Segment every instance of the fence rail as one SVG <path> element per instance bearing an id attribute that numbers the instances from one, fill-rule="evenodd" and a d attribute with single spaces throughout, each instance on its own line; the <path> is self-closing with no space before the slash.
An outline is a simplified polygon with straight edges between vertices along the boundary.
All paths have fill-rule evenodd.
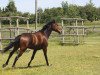
<path id="1" fill-rule="evenodd" d="M 63 31 L 62 35 L 58 36 L 54 33 L 50 36 L 53 37 L 60 37 L 62 40 L 61 39 L 62 43 L 72 42 L 70 43 L 77 43 L 75 42 L 79 41 L 79 37 L 82 36 L 84 39 L 84 36 L 86 36 L 88 32 L 89 31 L 96 32 L 94 31 L 99 32 L 100 32 L 100 26 L 99 25 L 97 26 L 65 26 L 63 27 Z M 25 33 L 25 32 L 28 33 L 32 33 L 37 31 L 30 29 L 22 27 L 11 27 L 7 28 L 0 28 L 0 49 L 1 51 L 4 43 L 3 41 L 6 41 L 4 40 L 11 42 L 9 41 L 14 40 L 14 38 L 18 35 L 22 33 L 20 32 Z M 66 40 L 65 37 L 72 39 L 70 37 L 70 36 L 74 37 L 73 38 L 73 40 L 68 40 L 70 39 Z M 75 30 L 69 33 L 66 31 L 69 29 Z"/>
<path id="2" fill-rule="evenodd" d="M 12 42 L 10 41 L 14 40 L 14 38 L 18 35 L 22 33 L 32 33 L 37 31 L 30 29 L 22 27 L 9 27 L 7 28 L 0 28 L 0 50 L 2 50 L 4 43 L 3 41 L 7 41 Z"/>
<path id="3" fill-rule="evenodd" d="M 62 44 L 67 43 L 72 43 L 79 44 L 80 42 L 80 37 L 82 37 L 83 39 L 82 41 L 84 42 L 84 38 L 89 32 L 100 32 L 100 25 L 95 25 L 97 26 L 63 26 L 62 35 L 62 39 L 61 40 Z M 73 39 L 72 40 L 72 38 L 73 38 Z"/>

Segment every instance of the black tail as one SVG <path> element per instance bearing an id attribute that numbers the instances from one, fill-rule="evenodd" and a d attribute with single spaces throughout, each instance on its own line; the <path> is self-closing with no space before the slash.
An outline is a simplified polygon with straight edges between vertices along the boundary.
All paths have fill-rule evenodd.
<path id="1" fill-rule="evenodd" d="M 16 37 L 14 41 L 10 43 L 9 44 L 9 45 L 2 50 L 1 53 L 4 53 L 10 49 L 15 45 L 19 44 L 19 38 L 20 40 L 19 36 L 17 37 Z"/>

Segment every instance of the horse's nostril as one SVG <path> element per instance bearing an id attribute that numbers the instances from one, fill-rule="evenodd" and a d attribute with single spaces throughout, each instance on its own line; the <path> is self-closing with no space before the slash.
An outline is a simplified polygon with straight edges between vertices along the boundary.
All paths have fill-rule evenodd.
<path id="1" fill-rule="evenodd" d="M 61 32 L 62 34 L 62 29 Z"/>
<path id="2" fill-rule="evenodd" d="M 62 30 L 61 29 L 60 34 L 62 34 Z"/>
<path id="3" fill-rule="evenodd" d="M 59 34 L 62 34 L 62 30 L 59 30 Z"/>

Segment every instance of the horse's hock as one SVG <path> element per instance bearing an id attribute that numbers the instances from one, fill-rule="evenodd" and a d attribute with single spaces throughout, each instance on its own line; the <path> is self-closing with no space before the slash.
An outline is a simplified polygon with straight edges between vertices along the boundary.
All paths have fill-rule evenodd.
<path id="1" fill-rule="evenodd" d="M 61 43 L 63 44 L 67 43 L 68 44 L 80 44 L 84 43 L 84 42 L 85 28 L 83 22 L 84 24 L 84 19 L 78 18 L 61 18 L 62 22 L 62 28 L 63 26 L 62 35 Z"/>

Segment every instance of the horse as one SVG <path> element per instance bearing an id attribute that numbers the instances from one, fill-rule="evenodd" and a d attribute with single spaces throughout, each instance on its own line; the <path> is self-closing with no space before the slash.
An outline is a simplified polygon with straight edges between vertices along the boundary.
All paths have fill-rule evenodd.
<path id="1" fill-rule="evenodd" d="M 49 21 L 46 25 L 44 25 L 42 29 L 34 33 L 23 33 L 20 35 L 19 35 L 16 37 L 15 38 L 10 44 L 9 42 L 9 45 L 2 50 L 2 53 L 4 53 L 10 49 L 13 48 L 13 50 L 11 51 L 5 64 L 2 65 L 3 68 L 7 66 L 10 59 L 14 53 L 14 52 L 18 50 L 18 53 L 14 60 L 12 67 L 15 67 L 15 65 L 17 61 L 27 49 L 28 48 L 34 51 L 33 52 L 33 53 L 27 67 L 30 67 L 30 65 L 32 61 L 33 60 L 35 55 L 38 50 L 43 50 L 44 55 L 46 62 L 47 66 L 49 66 L 49 64 L 47 54 L 48 40 L 50 35 L 52 31 L 54 31 L 60 34 L 61 34 L 62 28 L 61 26 L 57 24 L 55 20 L 53 20 Z"/>

